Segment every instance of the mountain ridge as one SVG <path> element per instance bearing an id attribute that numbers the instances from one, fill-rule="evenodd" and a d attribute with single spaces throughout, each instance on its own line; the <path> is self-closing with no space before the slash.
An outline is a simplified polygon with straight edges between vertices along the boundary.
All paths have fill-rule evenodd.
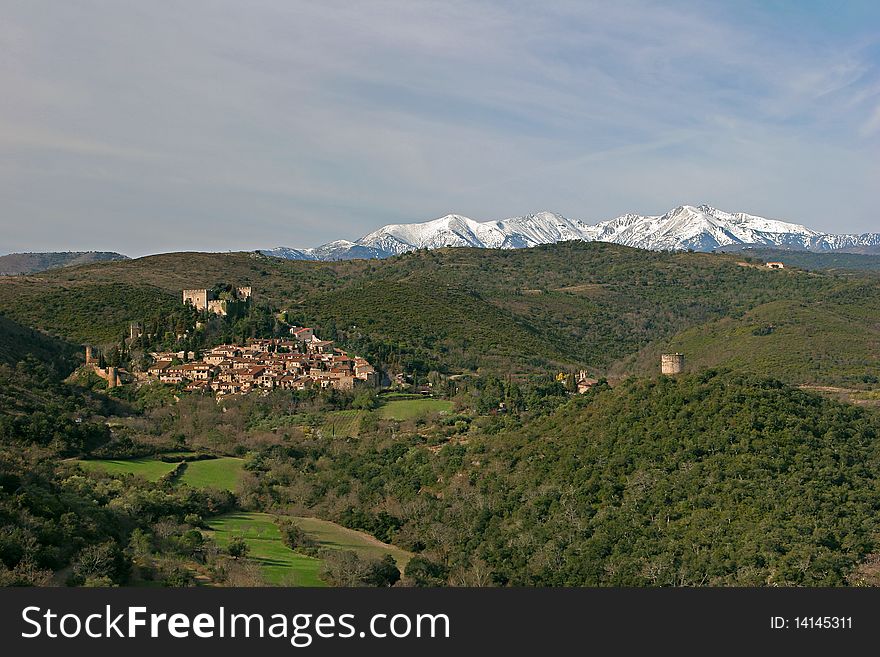
<path id="1" fill-rule="evenodd" d="M 107 261 L 125 260 L 129 257 L 116 252 L 98 251 L 70 251 L 68 252 L 32 252 L 12 253 L 0 256 L 0 275 L 12 275 L 36 273 L 53 269 Z"/>
<path id="2" fill-rule="evenodd" d="M 731 213 L 704 204 L 698 206 L 684 205 L 676 207 L 662 215 L 642 215 L 631 213 L 591 225 L 556 213 L 544 211 L 506 219 L 480 222 L 460 214 L 451 214 L 424 222 L 386 225 L 354 241 L 338 240 L 313 248 L 278 247 L 259 251 L 265 255 L 288 259 L 325 261 L 364 258 L 385 258 L 423 248 L 432 249 L 448 247 L 505 248 L 524 248 L 570 240 L 607 242 L 651 250 L 691 250 L 707 252 L 732 245 L 749 245 L 792 248 L 821 252 L 851 249 L 871 249 L 880 247 L 880 233 L 832 234 L 810 229 L 804 225 L 740 212 Z"/>

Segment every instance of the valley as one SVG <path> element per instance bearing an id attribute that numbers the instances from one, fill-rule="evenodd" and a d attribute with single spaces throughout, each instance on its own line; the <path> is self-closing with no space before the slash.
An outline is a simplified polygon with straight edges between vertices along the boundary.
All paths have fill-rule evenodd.
<path id="1" fill-rule="evenodd" d="M 438 248 L 377 260 L 295 261 L 253 253 L 160 255 L 0 278 L 0 518 L 0 580 L 7 584 L 135 585 L 556 586 L 844 585 L 873 582 L 860 566 L 876 554 L 880 417 L 873 399 L 880 391 L 877 323 L 880 282 L 870 268 L 802 267 L 782 254 L 658 252 L 605 243 L 573 241 L 522 249 Z M 347 386 L 285 388 L 273 379 L 227 395 L 174 377 L 148 376 L 156 354 L 197 364 L 275 355 L 285 363 L 306 356 L 289 351 L 296 327 L 312 327 L 317 341 L 362 358 L 382 376 Z M 232 284 L 254 291 L 251 303 L 227 315 L 181 302 L 180 290 L 228 290 Z M 113 386 L 83 365 L 83 344 L 132 377 Z M 683 353 L 683 374 L 659 375 L 660 355 Z"/>

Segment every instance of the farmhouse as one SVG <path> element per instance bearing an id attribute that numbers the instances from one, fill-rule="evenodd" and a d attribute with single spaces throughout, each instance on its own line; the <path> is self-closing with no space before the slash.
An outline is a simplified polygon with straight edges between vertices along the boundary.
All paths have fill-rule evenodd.
<path id="1" fill-rule="evenodd" d="M 585 370 L 581 370 L 576 379 L 577 392 L 580 394 L 584 394 L 593 387 L 598 384 L 598 380 L 594 378 L 589 377 Z"/>

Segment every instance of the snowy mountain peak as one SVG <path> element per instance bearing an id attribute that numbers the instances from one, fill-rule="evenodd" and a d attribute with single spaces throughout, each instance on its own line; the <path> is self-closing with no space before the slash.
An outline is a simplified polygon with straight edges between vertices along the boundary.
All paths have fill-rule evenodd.
<path id="1" fill-rule="evenodd" d="M 731 213 L 704 204 L 698 206 L 681 205 L 661 215 L 642 215 L 630 213 L 592 225 L 547 210 L 501 220 L 480 222 L 459 214 L 450 214 L 425 222 L 387 225 L 355 241 L 339 240 L 314 248 L 295 249 L 284 247 L 263 251 L 267 255 L 291 259 L 328 260 L 387 257 L 423 248 L 464 247 L 489 248 L 525 248 L 543 244 L 574 240 L 611 242 L 651 250 L 686 250 L 710 251 L 719 247 L 741 244 L 751 244 L 823 251 L 835 249 L 880 245 L 880 234 L 832 235 L 810 229 L 802 225 L 739 212 Z"/>

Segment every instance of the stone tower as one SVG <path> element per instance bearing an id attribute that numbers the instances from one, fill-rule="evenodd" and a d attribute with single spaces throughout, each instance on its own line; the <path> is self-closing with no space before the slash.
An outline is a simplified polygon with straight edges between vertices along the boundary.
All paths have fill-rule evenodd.
<path id="1" fill-rule="evenodd" d="M 107 368 L 107 375 L 106 377 L 108 388 L 112 388 L 116 387 L 119 383 L 118 371 L 116 367 L 111 366 Z"/>
<path id="2" fill-rule="evenodd" d="M 206 310 L 210 296 L 207 289 L 186 289 L 182 291 L 183 304 L 190 303 L 198 310 Z"/>
<path id="3" fill-rule="evenodd" d="M 679 353 L 672 354 L 661 354 L 661 370 L 662 374 L 673 375 L 682 373 L 684 366 L 684 355 Z"/>
<path id="4" fill-rule="evenodd" d="M 94 355 L 92 347 L 89 345 L 85 345 L 85 362 L 87 365 L 97 362 L 97 360 Z"/>

